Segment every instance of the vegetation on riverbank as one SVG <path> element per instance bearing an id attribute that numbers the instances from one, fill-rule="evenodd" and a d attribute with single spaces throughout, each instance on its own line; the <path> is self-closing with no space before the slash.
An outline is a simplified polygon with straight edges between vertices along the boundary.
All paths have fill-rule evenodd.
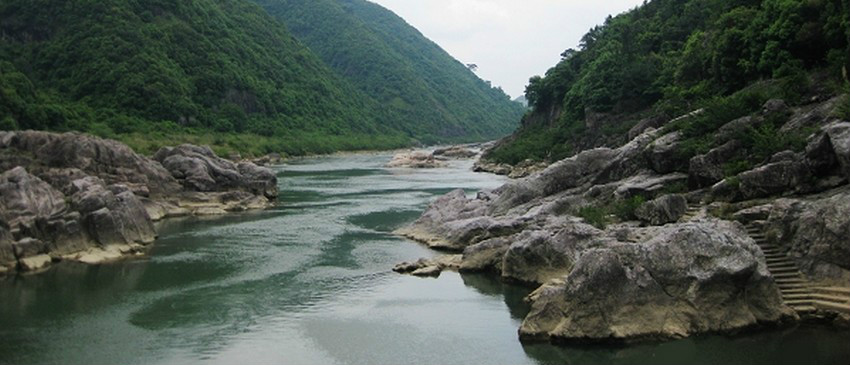
<path id="1" fill-rule="evenodd" d="M 847 91 L 846 78 L 842 78 L 842 69 L 850 61 L 849 5 L 839 0 L 810 1 L 776 0 L 752 1 L 691 0 L 684 3 L 670 0 L 655 0 L 624 14 L 606 19 L 604 25 L 593 28 L 583 37 L 579 50 L 568 50 L 562 54 L 562 60 L 542 77 L 532 77 L 525 94 L 533 110 L 524 117 L 523 128 L 486 156 L 490 160 L 514 164 L 526 159 L 555 161 L 591 147 L 621 144 L 629 129 L 650 116 L 666 120 L 704 107 L 706 112 L 680 121 L 673 127 L 683 130 L 694 152 L 711 148 L 705 136 L 730 119 L 754 113 L 767 99 L 780 98 L 793 105 L 809 101 L 813 95 L 834 95 Z"/>

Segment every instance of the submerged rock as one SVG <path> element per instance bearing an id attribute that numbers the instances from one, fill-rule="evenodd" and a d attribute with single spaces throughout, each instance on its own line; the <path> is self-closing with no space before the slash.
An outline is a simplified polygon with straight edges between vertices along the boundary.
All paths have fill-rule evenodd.
<path id="1" fill-rule="evenodd" d="M 462 259 L 461 255 L 443 255 L 432 258 L 423 258 L 413 262 L 403 262 L 396 265 L 392 270 L 398 273 L 409 274 L 415 276 L 430 276 L 435 277 L 440 275 L 443 270 L 458 270 Z"/>

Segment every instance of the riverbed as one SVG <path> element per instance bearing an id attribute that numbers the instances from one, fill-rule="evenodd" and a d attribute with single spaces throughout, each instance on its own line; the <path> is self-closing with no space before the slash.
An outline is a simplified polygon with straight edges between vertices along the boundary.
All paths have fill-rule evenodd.
<path id="1" fill-rule="evenodd" d="M 850 332 L 810 325 L 729 336 L 701 336 L 683 340 L 618 347 L 557 347 L 546 344 L 522 345 L 516 331 L 529 308 L 521 300 L 531 289 L 506 284 L 488 275 L 445 272 L 436 280 L 399 275 L 389 271 L 395 263 L 437 254 L 423 246 L 393 235 L 391 231 L 415 219 L 433 198 L 460 187 L 468 192 L 498 187 L 505 178 L 471 171 L 472 161 L 453 161 L 448 168 L 420 170 L 382 168 L 391 157 L 390 153 L 329 156 L 297 160 L 275 168 L 280 182 L 281 200 L 274 209 L 216 217 L 173 219 L 158 224 L 160 237 L 145 257 L 97 266 L 62 263 L 43 274 L 0 278 L 0 363 L 127 364 L 219 363 L 424 364 L 551 364 L 560 363 L 781 364 L 790 363 L 846 364 L 850 356 Z"/>

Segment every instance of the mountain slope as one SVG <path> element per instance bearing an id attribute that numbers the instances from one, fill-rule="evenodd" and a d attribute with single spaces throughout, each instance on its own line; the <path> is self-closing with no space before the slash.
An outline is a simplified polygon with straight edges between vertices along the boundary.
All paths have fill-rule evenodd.
<path id="1" fill-rule="evenodd" d="M 258 152 L 283 151 L 293 153 L 320 152 L 343 148 L 375 148 L 399 146 L 410 140 L 389 124 L 396 119 L 371 98 L 355 89 L 291 36 L 286 28 L 253 3 L 241 0 L 175 2 L 163 1 L 101 1 L 9 0 L 0 4 L 0 70 L 3 83 L 0 89 L 0 119 L 3 128 L 67 130 L 83 130 L 106 136 L 136 134 L 165 138 L 173 134 L 244 133 L 248 136 L 230 145 L 239 151 L 245 141 L 264 141 Z"/>
<path id="2" fill-rule="evenodd" d="M 522 129 L 485 156 L 491 160 L 513 164 L 528 159 L 556 161 L 585 149 L 604 145 L 617 146 L 629 137 L 628 131 L 639 123 L 658 127 L 675 117 L 704 107 L 707 112 L 667 127 L 683 130 L 689 155 L 704 153 L 717 142 L 709 137 L 722 123 L 755 112 L 767 99 L 780 98 L 794 105 L 808 102 L 813 97 L 827 97 L 847 91 L 847 83 L 842 80 L 841 69 L 850 59 L 848 22 L 850 11 L 845 0 L 800 1 L 792 0 L 688 0 L 655 0 L 615 17 L 610 17 L 583 37 L 579 50 L 568 50 L 562 54 L 563 60 L 541 77 L 532 77 L 525 93 L 533 112 L 524 118 Z"/>
<path id="3" fill-rule="evenodd" d="M 397 126 L 412 135 L 423 136 L 426 142 L 495 138 L 512 132 L 523 112 L 523 108 L 509 99 L 500 89 L 493 88 L 392 12 L 376 4 L 363 0 L 255 0 L 273 15 L 283 20 L 290 30 L 328 64 L 364 92 L 370 95 L 401 117 Z"/>

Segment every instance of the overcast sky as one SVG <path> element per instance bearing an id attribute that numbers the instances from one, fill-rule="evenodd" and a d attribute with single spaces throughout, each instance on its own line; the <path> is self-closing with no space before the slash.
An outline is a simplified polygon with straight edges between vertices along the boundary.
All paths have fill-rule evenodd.
<path id="1" fill-rule="evenodd" d="M 478 76 L 501 87 L 513 98 L 523 94 L 529 77 L 535 75 L 541 75 L 560 60 L 560 55 L 566 48 L 576 48 L 581 37 L 594 25 L 601 24 L 608 15 L 615 15 L 640 5 L 644 0 L 371 0 L 393 11 L 419 30 L 461 62 L 478 64 Z"/>

